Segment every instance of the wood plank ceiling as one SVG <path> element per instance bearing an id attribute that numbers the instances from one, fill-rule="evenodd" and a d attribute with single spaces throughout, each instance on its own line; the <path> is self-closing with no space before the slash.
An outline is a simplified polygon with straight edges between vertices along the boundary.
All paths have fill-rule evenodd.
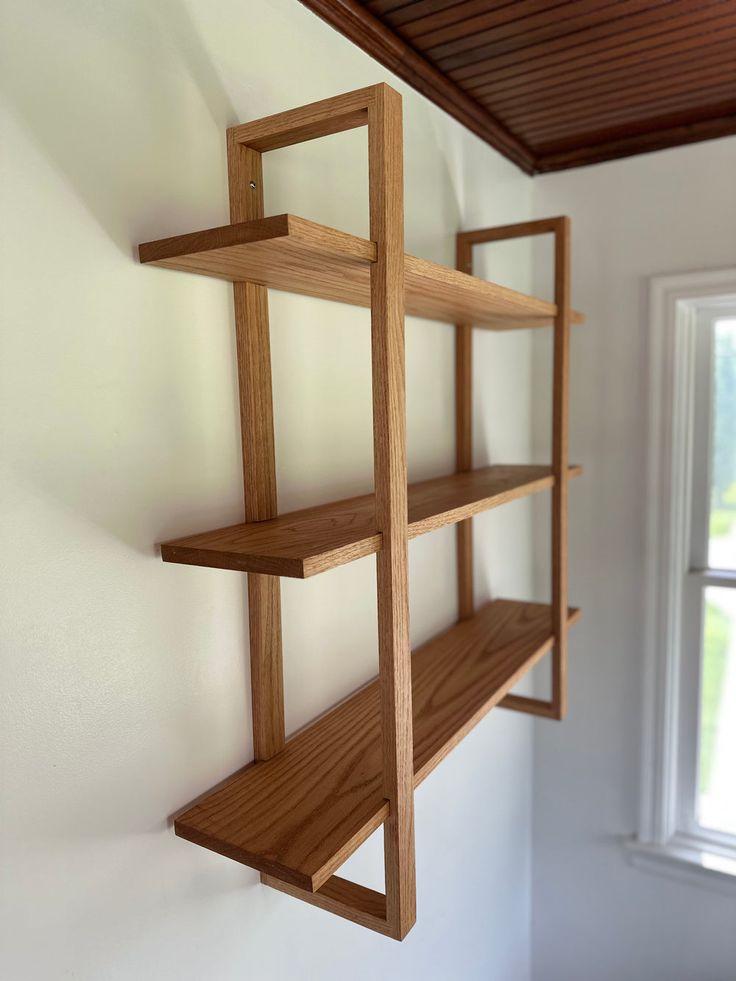
<path id="1" fill-rule="evenodd" d="M 301 0 L 308 7 L 531 174 L 558 170 L 736 133 L 736 0 L 474 0 Z"/>

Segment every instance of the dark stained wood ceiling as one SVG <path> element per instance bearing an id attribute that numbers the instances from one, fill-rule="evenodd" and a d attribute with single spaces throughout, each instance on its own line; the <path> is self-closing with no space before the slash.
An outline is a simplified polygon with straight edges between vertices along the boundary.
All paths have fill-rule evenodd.
<path id="1" fill-rule="evenodd" d="M 736 133 L 736 0 L 448 0 L 301 0 L 325 20 L 530 173 L 558 170 Z"/>

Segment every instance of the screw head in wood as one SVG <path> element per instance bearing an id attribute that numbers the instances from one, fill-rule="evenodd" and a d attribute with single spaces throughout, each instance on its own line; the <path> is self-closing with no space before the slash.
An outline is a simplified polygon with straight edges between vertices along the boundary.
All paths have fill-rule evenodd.
<path id="1" fill-rule="evenodd" d="M 251 189 L 255 189 L 257 185 L 256 182 L 257 181 L 251 180 L 249 183 L 249 185 Z"/>

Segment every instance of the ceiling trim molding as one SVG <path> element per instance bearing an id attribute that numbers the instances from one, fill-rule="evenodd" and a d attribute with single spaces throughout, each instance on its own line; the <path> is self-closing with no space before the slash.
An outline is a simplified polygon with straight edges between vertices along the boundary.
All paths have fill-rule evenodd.
<path id="1" fill-rule="evenodd" d="M 300 0 L 304 5 L 359 47 L 517 165 L 527 174 L 532 174 L 538 169 L 532 151 L 482 106 L 355 0 Z"/>

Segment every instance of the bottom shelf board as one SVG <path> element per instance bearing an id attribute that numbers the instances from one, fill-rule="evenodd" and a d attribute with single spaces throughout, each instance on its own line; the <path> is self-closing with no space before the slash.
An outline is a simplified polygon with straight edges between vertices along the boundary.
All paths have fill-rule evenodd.
<path id="1" fill-rule="evenodd" d="M 312 892 L 320 888 L 339 867 L 387 818 L 388 804 L 383 795 L 379 686 L 376 679 L 290 739 L 280 754 L 269 760 L 250 764 L 185 811 L 175 821 L 176 834 L 276 878 Z M 496 599 L 483 606 L 470 620 L 460 622 L 419 648 L 412 656 L 415 786 L 419 784 L 480 720 L 553 645 L 551 609 L 548 605 Z M 577 619 L 578 611 L 570 610 L 570 623 Z"/>

